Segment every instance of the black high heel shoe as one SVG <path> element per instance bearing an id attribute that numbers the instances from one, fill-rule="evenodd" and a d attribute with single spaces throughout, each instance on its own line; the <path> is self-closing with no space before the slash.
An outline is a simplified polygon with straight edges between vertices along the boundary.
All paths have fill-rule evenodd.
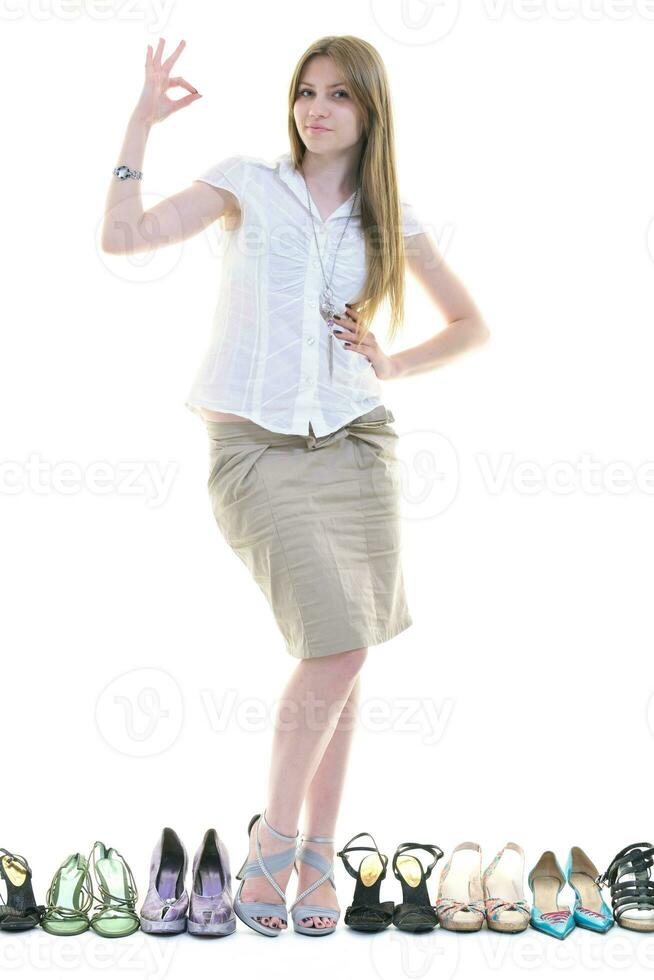
<path id="1" fill-rule="evenodd" d="M 394 904 L 392 901 L 381 902 L 379 893 L 381 882 L 386 876 L 388 857 L 380 852 L 371 834 L 363 832 L 352 837 L 341 851 L 337 852 L 349 874 L 356 879 L 356 884 L 352 904 L 347 907 L 344 918 L 345 924 L 356 930 L 368 932 L 380 932 L 392 923 Z M 362 859 L 357 872 L 354 870 L 344 854 L 359 850 L 377 852 Z M 350 847 L 351 842 L 362 836 L 369 836 L 375 845 L 374 848 L 365 846 Z"/>
<path id="2" fill-rule="evenodd" d="M 36 927 L 40 922 L 45 910 L 45 905 L 37 905 L 32 886 L 32 874 L 27 860 L 21 855 L 0 848 L 4 856 L 0 860 L 0 874 L 6 885 L 7 896 L 6 903 L 0 905 L 0 928 L 6 931 L 22 931 Z"/>
<path id="3" fill-rule="evenodd" d="M 398 845 L 393 858 L 392 866 L 395 877 L 401 881 L 403 902 L 395 905 L 392 920 L 396 928 L 409 932 L 422 932 L 434 929 L 438 923 L 436 908 L 430 903 L 426 882 L 429 878 L 433 869 L 444 852 L 436 845 L 408 842 Z M 425 871 L 419 859 L 412 855 L 402 856 L 404 852 L 415 848 L 423 849 L 431 853 L 434 858 Z"/>

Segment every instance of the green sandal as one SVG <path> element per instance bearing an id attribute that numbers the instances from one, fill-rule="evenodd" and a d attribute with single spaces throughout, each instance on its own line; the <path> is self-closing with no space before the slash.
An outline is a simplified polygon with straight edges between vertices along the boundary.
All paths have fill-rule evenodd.
<path id="1" fill-rule="evenodd" d="M 89 929 L 90 924 L 88 914 L 93 902 L 92 883 L 86 858 L 78 852 L 69 856 L 60 866 L 53 877 L 46 899 L 46 910 L 41 921 L 41 927 L 50 934 L 70 936 L 82 933 Z"/>
<path id="2" fill-rule="evenodd" d="M 96 841 L 92 850 L 93 868 L 99 887 L 101 899 L 96 899 L 97 910 L 90 919 L 90 925 L 99 935 L 110 938 L 127 936 L 140 929 L 140 920 L 135 908 L 138 897 L 137 887 L 131 870 L 120 853 L 114 847 L 107 849 L 101 841 Z"/>

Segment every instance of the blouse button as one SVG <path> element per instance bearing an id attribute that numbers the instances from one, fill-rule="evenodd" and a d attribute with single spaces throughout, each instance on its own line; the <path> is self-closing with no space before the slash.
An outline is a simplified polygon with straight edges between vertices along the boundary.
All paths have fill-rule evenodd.
<path id="1" fill-rule="evenodd" d="M 309 337 L 307 340 L 308 345 L 309 344 L 313 344 L 314 343 L 314 339 L 313 337 Z"/>

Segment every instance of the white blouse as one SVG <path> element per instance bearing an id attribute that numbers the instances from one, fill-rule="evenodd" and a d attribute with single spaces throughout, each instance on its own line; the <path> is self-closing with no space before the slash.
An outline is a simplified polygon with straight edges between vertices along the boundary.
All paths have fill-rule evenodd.
<path id="1" fill-rule="evenodd" d="M 241 415 L 272 431 L 309 435 L 309 422 L 319 438 L 383 403 L 379 380 L 366 356 L 343 347 L 343 341 L 334 336 L 332 378 L 329 373 L 328 346 L 330 327 L 319 312 L 319 297 L 324 284 L 316 244 L 317 237 L 326 276 L 329 282 L 335 251 L 353 205 L 354 194 L 323 221 L 312 196 L 310 214 L 304 177 L 294 169 L 290 152 L 284 152 L 273 162 L 242 155 L 227 157 L 195 179 L 230 190 L 239 201 L 242 219 L 238 228 L 227 232 L 220 223 L 223 245 L 219 296 L 213 320 L 211 341 L 184 405 L 199 415 L 199 407 Z M 345 313 L 345 302 L 353 302 L 366 279 L 365 247 L 360 218 L 360 194 L 336 256 L 332 286 L 337 313 Z M 403 235 L 413 235 L 425 230 L 411 206 L 402 200 Z"/>

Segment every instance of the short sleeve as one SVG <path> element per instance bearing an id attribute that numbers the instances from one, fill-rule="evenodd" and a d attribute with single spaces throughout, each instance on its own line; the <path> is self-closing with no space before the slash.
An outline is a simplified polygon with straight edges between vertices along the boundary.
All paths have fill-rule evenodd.
<path id="1" fill-rule="evenodd" d="M 426 229 L 413 206 L 405 201 L 401 201 L 402 217 L 402 232 L 404 236 L 414 235 L 425 231 Z"/>
<path id="2" fill-rule="evenodd" d="M 240 209 L 243 209 L 244 199 L 245 171 L 245 163 L 243 155 L 233 155 L 222 160 L 209 168 L 194 179 L 203 181 L 217 187 L 227 189 L 238 199 Z"/>

